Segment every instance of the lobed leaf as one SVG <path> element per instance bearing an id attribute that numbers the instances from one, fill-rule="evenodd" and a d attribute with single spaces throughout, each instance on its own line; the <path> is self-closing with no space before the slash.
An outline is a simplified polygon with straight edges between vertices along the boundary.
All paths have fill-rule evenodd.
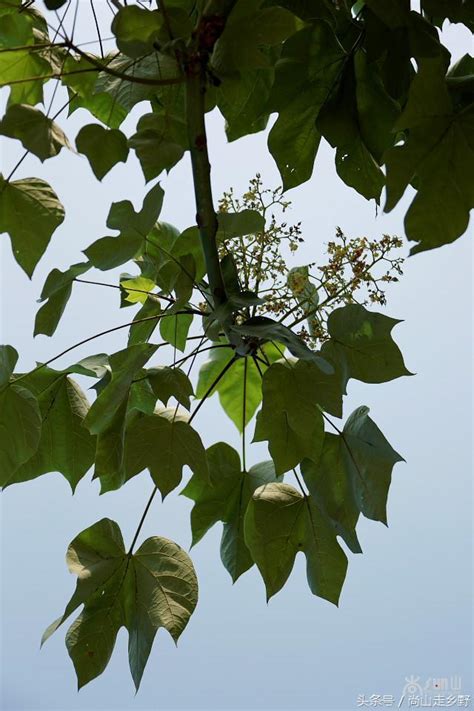
<path id="1" fill-rule="evenodd" d="M 245 540 L 264 580 L 268 600 L 282 588 L 291 573 L 296 555 L 300 551 L 305 554 L 307 563 L 307 580 L 312 593 L 337 605 L 347 569 L 347 558 L 338 543 L 332 526 L 321 513 L 310 497 L 303 496 L 291 486 L 283 483 L 269 483 L 257 489 L 249 503 L 245 519 Z"/>
<path id="2" fill-rule="evenodd" d="M 168 409 L 158 409 L 151 415 L 143 415 L 136 418 L 127 430 L 125 453 L 125 465 L 128 479 L 148 468 L 153 480 L 164 498 L 180 484 L 183 468 L 186 464 L 201 477 L 208 479 L 208 469 L 206 455 L 200 436 L 188 423 L 188 417 L 178 412 L 176 407 Z"/>
<path id="3" fill-rule="evenodd" d="M 275 471 L 279 475 L 295 467 L 305 458 L 318 461 L 323 443 L 324 433 L 323 419 L 319 405 L 318 380 L 311 382 L 311 369 L 306 364 L 299 362 L 295 365 L 278 362 L 271 365 L 263 377 L 263 397 L 262 408 L 257 417 L 255 432 L 253 442 L 268 441 L 269 450 L 275 465 Z"/>
<path id="4" fill-rule="evenodd" d="M 328 318 L 327 326 L 331 339 L 322 345 L 321 354 L 338 364 L 340 370 L 343 374 L 344 386 L 350 377 L 369 383 L 382 383 L 406 375 L 411 375 L 404 365 L 403 356 L 391 336 L 391 331 L 400 321 L 376 312 L 372 312 L 357 304 L 349 304 L 333 311 Z"/>
<path id="5" fill-rule="evenodd" d="M 196 544 L 214 524 L 220 521 L 224 523 L 221 544 L 221 559 L 234 582 L 254 564 L 244 539 L 244 518 L 248 503 L 256 489 L 262 485 L 277 480 L 273 463 L 269 461 L 254 465 L 247 472 L 242 470 L 238 453 L 226 443 L 220 442 L 206 450 L 210 481 L 195 473 L 181 493 L 195 502 L 191 513 L 192 545 Z"/>
<path id="6" fill-rule="evenodd" d="M 163 626 L 177 642 L 197 604 L 198 588 L 195 572 L 189 556 L 175 543 L 165 538 L 153 537 L 146 540 L 134 554 L 126 554 L 120 529 L 114 521 L 103 519 L 80 533 L 68 546 L 67 563 L 70 571 L 78 577 L 75 591 L 62 616 L 48 627 L 43 636 L 42 643 L 83 603 L 84 608 L 66 633 L 66 644 L 75 668 L 79 689 L 103 672 L 111 657 L 119 629 L 125 626 L 129 635 L 128 655 L 132 677 L 138 690 L 156 633 Z"/>

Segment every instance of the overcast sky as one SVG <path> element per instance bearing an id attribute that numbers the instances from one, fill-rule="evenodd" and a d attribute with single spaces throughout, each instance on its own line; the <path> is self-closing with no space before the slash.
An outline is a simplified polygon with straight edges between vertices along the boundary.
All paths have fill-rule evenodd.
<path id="1" fill-rule="evenodd" d="M 2 690 L 4 711 L 28 710 L 203 709 L 356 709 L 358 695 L 387 694 L 398 702 L 408 678 L 414 676 L 422 686 L 434 678 L 460 677 L 463 693 L 472 693 L 471 598 L 472 547 L 471 542 L 472 479 L 471 344 L 471 242 L 467 234 L 453 245 L 406 260 L 404 279 L 390 291 L 386 314 L 404 320 L 393 333 L 414 376 L 375 386 L 351 381 L 344 415 L 363 403 L 396 450 L 407 460 L 395 467 L 388 508 L 389 528 L 364 519 L 359 525 L 363 555 L 351 556 L 339 608 L 309 594 L 302 557 L 298 557 L 288 585 L 266 606 L 263 582 L 254 567 L 233 586 L 219 559 L 220 526 L 216 526 L 191 553 L 200 583 L 200 602 L 177 648 L 164 630 L 158 633 L 139 693 L 135 698 L 127 663 L 125 630 L 121 630 L 110 665 L 102 676 L 77 693 L 74 671 L 64 646 L 64 630 L 60 630 L 40 652 L 38 643 L 44 628 L 61 613 L 76 583 L 63 562 L 67 544 L 83 529 L 106 515 L 118 522 L 129 541 L 151 489 L 151 481 L 145 472 L 119 491 L 98 497 L 98 484 L 85 477 L 73 498 L 66 480 L 54 473 L 2 493 Z M 14 345 L 21 354 L 20 369 L 28 368 L 92 333 L 125 322 L 115 292 L 78 284 L 55 338 L 32 338 L 36 302 L 45 278 L 53 267 L 63 268 L 81 259 L 80 251 L 106 232 L 105 220 L 111 202 L 129 198 L 139 208 L 147 189 L 135 157 L 114 168 L 101 184 L 95 180 L 85 158 L 63 150 L 60 157 L 42 165 L 34 158 L 25 159 L 16 177 L 41 176 L 52 184 L 66 207 L 67 219 L 57 232 L 31 283 L 13 261 L 7 236 L 0 239 L 2 342 Z M 375 213 L 374 205 L 345 187 L 334 172 L 332 150 L 322 145 L 312 181 L 291 192 L 293 220 L 302 220 L 305 244 L 296 257 L 298 265 L 319 258 L 338 224 L 351 236 L 403 235 L 403 217 L 409 198 L 389 215 Z M 216 197 L 232 184 L 239 193 L 258 170 L 269 187 L 279 185 L 278 173 L 266 148 L 265 133 L 227 145 L 220 117 L 213 114 L 209 120 L 210 149 Z M 164 504 L 155 503 L 141 535 L 165 535 L 188 549 L 190 501 L 172 493 Z M 162 183 L 166 192 L 162 218 L 184 229 L 194 222 L 194 210 L 189 161 L 187 157 Z M 207 445 L 223 439 L 238 447 L 237 432 L 213 398 L 194 423 Z M 57 363 L 63 366 L 89 353 L 117 350 L 125 345 L 125 334 L 120 331 Z M 445 35 L 456 57 L 472 48 L 468 33 L 452 26 Z M 11 140 L 2 145 L 2 171 L 7 175 L 20 155 L 20 145 Z M 72 140 L 88 117 L 81 110 L 61 124 Z M 123 128 L 132 131 L 144 104 L 131 113 Z M 249 463 L 267 457 L 262 444 Z M 79 32 L 85 32 L 86 13 L 79 17 Z M 107 272 L 106 280 L 113 284 L 118 275 Z"/>

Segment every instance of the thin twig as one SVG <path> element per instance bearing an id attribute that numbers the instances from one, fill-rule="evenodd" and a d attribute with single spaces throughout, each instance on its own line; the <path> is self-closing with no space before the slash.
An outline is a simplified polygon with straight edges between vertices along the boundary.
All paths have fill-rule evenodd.
<path id="1" fill-rule="evenodd" d="M 27 377 L 40 370 L 71 351 L 93 340 L 125 328 L 132 326 L 136 324 L 160 319 L 166 316 L 184 314 L 189 313 L 189 311 L 175 311 L 177 312 L 167 313 L 166 312 L 156 315 L 141 318 L 103 331 L 80 341 L 69 347 L 53 357 L 46 361 L 27 373 L 23 374 L 14 382 Z"/>

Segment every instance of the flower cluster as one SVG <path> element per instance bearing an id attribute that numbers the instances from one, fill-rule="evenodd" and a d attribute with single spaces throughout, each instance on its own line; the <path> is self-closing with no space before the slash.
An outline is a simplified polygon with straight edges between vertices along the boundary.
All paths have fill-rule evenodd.
<path id="1" fill-rule="evenodd" d="M 274 291 L 287 272 L 287 265 L 281 249 L 286 245 L 291 253 L 295 252 L 302 241 L 301 232 L 301 222 L 290 226 L 285 221 L 279 222 L 275 214 L 277 210 L 281 214 L 285 213 L 291 203 L 283 198 L 283 189 L 280 187 L 273 190 L 263 188 L 261 177 L 258 173 L 249 183 L 249 190 L 240 198 L 236 197 L 232 188 L 225 192 L 218 205 L 219 212 L 239 212 L 246 209 L 258 211 L 264 217 L 265 229 L 261 232 L 243 237 L 235 237 L 224 240 L 220 246 L 220 257 L 229 252 L 233 255 L 241 280 L 242 288 L 262 293 L 266 290 Z"/>
<path id="2" fill-rule="evenodd" d="M 338 226 L 333 240 L 327 244 L 327 262 L 319 266 L 314 263 L 302 267 L 292 268 L 288 266 L 286 257 L 295 253 L 303 240 L 301 222 L 289 226 L 281 217 L 292 204 L 283 195 L 283 188 L 269 189 L 263 187 L 261 177 L 258 173 L 250 182 L 248 191 L 240 198 L 236 197 L 232 188 L 224 193 L 219 205 L 219 212 L 238 212 L 245 209 L 256 210 L 264 217 L 264 231 L 242 237 L 232 237 L 224 240 L 219 246 L 221 258 L 228 252 L 233 255 L 243 289 L 253 291 L 265 299 L 265 303 L 252 309 L 252 314 L 269 315 L 280 320 L 293 328 L 298 327 L 297 334 L 310 345 L 315 347 L 328 338 L 326 324 L 330 312 L 339 306 L 350 303 L 386 305 L 385 285 L 397 281 L 402 274 L 403 257 L 392 254 L 403 246 L 400 237 L 384 235 L 378 240 L 365 237 L 348 238 Z"/>

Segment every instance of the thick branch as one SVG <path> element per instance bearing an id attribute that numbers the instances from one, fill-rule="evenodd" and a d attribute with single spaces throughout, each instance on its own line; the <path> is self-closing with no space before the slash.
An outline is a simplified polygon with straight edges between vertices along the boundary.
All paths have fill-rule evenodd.
<path id="1" fill-rule="evenodd" d="M 226 291 L 220 267 L 216 238 L 218 225 L 213 203 L 211 179 L 211 170 L 209 160 L 205 122 L 205 97 L 207 78 L 207 62 L 216 42 L 223 31 L 227 17 L 235 4 L 235 0 L 209 0 L 194 33 L 192 42 L 184 59 L 186 75 L 186 109 L 188 136 L 191 155 L 197 215 L 196 220 L 199 228 L 213 302 L 215 307 L 222 305 L 227 301 Z"/>

